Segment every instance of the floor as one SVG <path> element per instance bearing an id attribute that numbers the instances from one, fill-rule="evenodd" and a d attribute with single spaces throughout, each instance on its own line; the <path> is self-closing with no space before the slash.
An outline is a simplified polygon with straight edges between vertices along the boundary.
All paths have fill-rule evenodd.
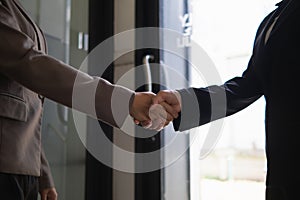
<path id="1" fill-rule="evenodd" d="M 264 182 L 248 181 L 221 181 L 210 179 L 205 179 L 201 181 L 201 183 L 200 200 L 264 200 L 265 191 L 265 187 Z"/>
<path id="2" fill-rule="evenodd" d="M 200 200 L 265 200 L 265 165 L 266 165 L 264 153 L 261 151 L 238 151 L 234 153 L 229 153 L 225 150 L 214 153 L 200 162 L 200 172 L 201 176 L 200 181 Z"/>

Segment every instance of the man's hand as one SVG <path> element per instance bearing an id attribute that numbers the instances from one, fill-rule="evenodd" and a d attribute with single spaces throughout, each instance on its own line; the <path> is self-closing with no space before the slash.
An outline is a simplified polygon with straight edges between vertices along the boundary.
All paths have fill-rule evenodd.
<path id="1" fill-rule="evenodd" d="M 170 123 L 173 119 L 177 118 L 179 114 L 178 114 L 181 110 L 181 99 L 180 95 L 177 91 L 166 90 L 160 91 L 155 97 L 155 94 L 147 92 L 148 93 L 136 93 L 134 100 L 130 109 L 130 114 L 134 119 L 135 123 L 138 124 L 147 129 L 159 131 Z"/>
<path id="2" fill-rule="evenodd" d="M 40 191 L 41 200 L 57 200 L 57 197 L 58 195 L 55 188 L 46 188 L 48 189 L 44 189 Z"/>
<path id="3" fill-rule="evenodd" d="M 167 112 L 171 114 L 174 118 L 178 118 L 178 114 L 181 110 L 181 98 L 180 93 L 174 90 L 162 90 L 164 91 L 160 91 L 153 100 L 154 105 L 155 104 L 159 104 L 163 106 Z"/>
<path id="4" fill-rule="evenodd" d="M 152 104 L 149 110 L 149 115 L 151 120 L 151 124 L 147 126 L 143 126 L 145 125 L 142 123 L 141 124 L 144 128 L 152 130 L 160 131 L 161 130 L 171 122 L 174 118 L 170 113 L 167 113 L 165 109 L 162 105 L 158 104 Z"/>
<path id="5" fill-rule="evenodd" d="M 153 104 L 153 101 L 155 97 L 155 93 L 145 92 L 139 92 L 141 93 L 136 93 L 132 103 L 130 107 L 130 115 L 133 117 L 136 124 L 140 124 L 143 127 L 147 129 L 159 131 L 164 127 L 168 125 L 170 121 L 171 121 L 176 117 L 179 115 L 175 112 L 171 113 L 166 112 L 166 108 L 168 108 L 168 110 L 171 110 L 166 103 L 162 102 L 159 106 L 159 104 Z"/>
<path id="6" fill-rule="evenodd" d="M 151 104 L 152 106 L 153 99 L 155 96 L 155 94 L 150 92 L 137 92 L 135 95 L 132 103 L 129 110 L 130 114 L 134 119 L 136 124 L 141 123 L 143 123 L 143 126 L 148 126 L 151 124 L 151 120 L 149 116 L 149 111 Z"/>
<path id="7" fill-rule="evenodd" d="M 143 127 L 147 129 L 159 131 L 169 124 L 169 122 L 178 117 L 181 110 L 181 98 L 180 94 L 176 91 L 167 90 L 161 91 L 153 98 L 153 105 L 150 107 L 149 114 L 152 123 L 144 125 L 143 122 L 140 123 Z"/>

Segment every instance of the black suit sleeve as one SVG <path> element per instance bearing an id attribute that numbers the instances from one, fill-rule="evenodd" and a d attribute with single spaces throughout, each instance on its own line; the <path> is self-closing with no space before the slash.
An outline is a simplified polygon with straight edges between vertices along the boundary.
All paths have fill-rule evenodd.
<path id="1" fill-rule="evenodd" d="M 236 77 L 226 82 L 222 85 L 214 85 L 203 88 L 190 88 L 178 90 L 181 95 L 182 101 L 182 109 L 179 117 L 173 121 L 173 126 L 176 131 L 182 131 L 190 129 L 236 113 L 253 103 L 263 95 L 263 89 L 260 77 L 259 79 L 257 73 L 254 69 L 255 67 L 253 55 L 248 64 L 247 68 L 244 72 L 241 77 Z M 275 10 L 266 16 L 258 28 L 254 43 L 253 53 L 255 52 L 257 41 L 260 38 L 266 24 L 275 11 Z"/>
<path id="2" fill-rule="evenodd" d="M 204 88 L 190 88 L 178 90 L 181 95 L 182 101 L 182 110 L 179 117 L 173 123 L 174 129 L 182 131 L 196 127 L 210 122 L 233 114 L 245 108 L 261 97 L 263 95 L 263 91 L 259 80 L 256 76 L 256 73 L 252 69 L 252 59 L 250 59 L 249 65 L 247 69 L 241 77 L 236 77 L 228 81 L 222 85 L 214 85 Z"/>

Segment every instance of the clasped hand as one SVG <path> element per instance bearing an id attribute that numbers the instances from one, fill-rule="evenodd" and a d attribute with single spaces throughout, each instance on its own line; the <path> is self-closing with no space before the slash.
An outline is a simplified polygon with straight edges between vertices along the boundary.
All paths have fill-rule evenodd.
<path id="1" fill-rule="evenodd" d="M 130 114 L 134 119 L 134 123 L 138 124 L 147 129 L 152 130 L 159 131 L 169 124 L 172 121 L 178 117 L 181 110 L 181 99 L 180 95 L 177 91 L 169 90 L 163 90 L 156 95 L 150 92 L 142 92 L 136 93 L 132 103 L 130 107 Z"/>

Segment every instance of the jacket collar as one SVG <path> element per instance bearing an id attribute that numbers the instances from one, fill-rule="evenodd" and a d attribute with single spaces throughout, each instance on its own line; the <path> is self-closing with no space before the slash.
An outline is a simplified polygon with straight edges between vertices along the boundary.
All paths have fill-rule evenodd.
<path id="1" fill-rule="evenodd" d="M 300 1 L 298 0 L 284 0 L 280 2 L 275 5 L 278 6 L 276 13 L 277 12 L 281 12 L 281 13 L 273 29 L 270 34 L 270 37 L 277 31 L 280 26 L 280 24 L 284 23 L 286 21 L 290 14 L 292 14 L 299 6 Z"/>

